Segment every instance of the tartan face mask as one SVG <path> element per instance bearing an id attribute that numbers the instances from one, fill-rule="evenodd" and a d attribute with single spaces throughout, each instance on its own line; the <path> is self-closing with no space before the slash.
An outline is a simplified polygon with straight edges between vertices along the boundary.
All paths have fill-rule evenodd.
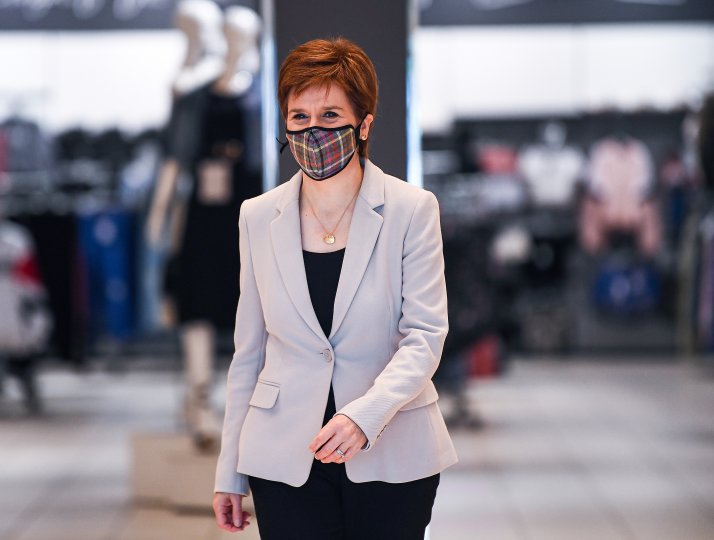
<path id="1" fill-rule="evenodd" d="M 291 151 L 300 168 L 311 178 L 318 181 L 324 180 L 334 176 L 343 170 L 348 164 L 354 155 L 360 143 L 358 136 L 360 122 L 356 128 L 351 125 L 330 128 L 314 126 L 299 130 L 286 130 L 287 143 L 283 143 L 282 152 L 286 145 L 290 146 Z"/>

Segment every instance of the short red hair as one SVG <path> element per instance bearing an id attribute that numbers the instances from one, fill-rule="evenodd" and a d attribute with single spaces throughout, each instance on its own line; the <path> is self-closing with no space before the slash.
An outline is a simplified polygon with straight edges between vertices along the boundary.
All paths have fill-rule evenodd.
<path id="1" fill-rule="evenodd" d="M 374 65 L 362 48 L 346 38 L 338 37 L 330 39 L 317 39 L 306 42 L 293 49 L 287 56 L 281 66 L 278 78 L 278 96 L 280 111 L 285 121 L 287 114 L 287 104 L 289 96 L 293 92 L 297 95 L 312 86 L 328 87 L 334 83 L 343 89 L 351 103 L 355 115 L 359 122 L 367 113 L 376 116 L 378 89 L 378 83 Z M 368 157 L 368 140 L 359 142 L 359 154 L 364 157 Z"/>

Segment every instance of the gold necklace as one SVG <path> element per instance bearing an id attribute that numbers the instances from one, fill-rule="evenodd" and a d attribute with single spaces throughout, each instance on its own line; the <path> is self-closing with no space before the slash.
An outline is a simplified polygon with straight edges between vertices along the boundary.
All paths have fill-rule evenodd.
<path id="1" fill-rule="evenodd" d="M 327 229 L 321 221 L 314 209 L 309 198 L 303 190 L 303 194 L 313 214 L 316 218 L 322 227 L 324 232 L 323 236 L 323 240 L 326 244 L 331 245 L 335 243 L 335 238 L 334 234 L 338 227 L 347 210 L 354 200 L 359 192 L 359 187 L 350 201 L 343 211 L 337 223 L 331 232 Z"/>

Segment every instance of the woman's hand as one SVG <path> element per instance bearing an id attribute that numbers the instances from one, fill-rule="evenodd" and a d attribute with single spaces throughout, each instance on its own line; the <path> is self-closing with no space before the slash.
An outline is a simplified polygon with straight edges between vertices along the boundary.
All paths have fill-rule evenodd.
<path id="1" fill-rule="evenodd" d="M 240 494 L 218 492 L 214 494 L 212 505 L 217 521 L 219 527 L 230 532 L 243 531 L 251 522 L 247 520 L 252 516 L 249 512 L 242 510 L 242 499 L 244 496 Z"/>
<path id="2" fill-rule="evenodd" d="M 362 447 L 367 442 L 367 438 L 359 426 L 348 417 L 342 414 L 338 414 L 325 424 L 310 445 L 309 448 L 322 463 L 329 463 L 331 462 L 342 463 L 349 461 Z M 334 451 L 339 448 L 345 454 L 344 458 Z"/>

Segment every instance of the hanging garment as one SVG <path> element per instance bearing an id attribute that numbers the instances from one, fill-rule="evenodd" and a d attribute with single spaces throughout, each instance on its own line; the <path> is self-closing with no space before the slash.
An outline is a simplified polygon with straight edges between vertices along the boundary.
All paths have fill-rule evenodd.
<path id="1" fill-rule="evenodd" d="M 660 303 L 662 286 L 660 275 L 651 263 L 635 261 L 623 261 L 607 257 L 603 262 L 596 275 L 592 290 L 594 305 L 604 312 L 613 315 L 629 315 L 646 313 L 658 307 Z"/>
<path id="2" fill-rule="evenodd" d="M 623 141 L 612 138 L 606 138 L 596 143 L 591 152 L 587 183 L 588 191 L 603 204 L 603 216 L 608 226 L 625 229 L 638 225 L 640 216 L 639 206 L 650 194 L 654 186 L 654 173 L 651 155 L 643 142 L 633 138 L 628 138 Z"/>
<path id="3" fill-rule="evenodd" d="M 213 81 L 212 81 L 197 88 L 189 93 L 178 96 L 172 103 L 169 120 L 162 133 L 161 141 L 164 157 L 176 159 L 182 167 L 190 167 L 194 161 L 201 145 L 202 126 L 205 118 L 205 112 Z"/>
<path id="4" fill-rule="evenodd" d="M 120 340 L 126 340 L 133 337 L 136 329 L 135 242 L 135 216 L 125 209 L 113 208 L 82 213 L 78 217 L 78 230 L 81 247 L 87 270 L 89 287 L 90 325 L 89 329 L 93 337 L 108 335 Z"/>
<path id="5" fill-rule="evenodd" d="M 537 206 L 566 206 L 572 203 L 576 185 L 583 173 L 585 161 L 584 156 L 578 149 L 568 146 L 557 149 L 552 148 L 546 145 L 534 145 L 526 147 L 518 156 L 518 170 L 528 186 L 533 204 Z"/>
<path id="6" fill-rule="evenodd" d="M 57 214 L 47 211 L 43 213 L 18 215 L 12 217 L 13 222 L 23 225 L 29 230 L 35 243 L 40 273 L 43 277 L 49 298 L 50 308 L 54 322 L 50 343 L 56 356 L 72 362 L 76 366 L 83 365 L 86 359 L 87 345 L 88 307 L 87 275 L 86 266 L 79 247 L 76 217 L 72 214 Z"/>
<path id="7" fill-rule="evenodd" d="M 0 173 L 8 171 L 8 150 L 7 137 L 5 133 L 0 129 Z M 0 181 L 0 193 L 5 193 L 9 188 L 9 179 L 5 179 Z"/>
<path id="8" fill-rule="evenodd" d="M 245 121 L 244 119 L 245 131 L 244 139 L 245 143 L 244 159 L 246 168 L 252 171 L 261 171 L 263 166 L 262 113 L 262 109 L 261 78 L 259 74 L 255 74 L 251 85 L 247 91 L 240 98 L 240 102 L 244 111 Z"/>
<path id="9" fill-rule="evenodd" d="M 699 114 L 700 120 L 700 124 L 698 132 L 698 158 L 705 186 L 710 191 L 714 191 L 714 92 L 711 92 L 705 99 Z"/>
<path id="10" fill-rule="evenodd" d="M 679 246 L 686 218 L 690 213 L 695 195 L 695 177 L 689 175 L 689 170 L 684 158 L 684 151 L 671 150 L 660 167 L 659 176 L 661 180 L 662 192 L 662 206 L 663 224 L 666 230 L 667 244 L 676 250 Z"/>
<path id="11" fill-rule="evenodd" d="M 42 132 L 35 122 L 20 117 L 14 116 L 4 121 L 0 126 L 5 142 L 6 151 L 5 166 L 6 170 L 16 172 L 46 170 L 52 166 L 54 150 L 52 138 Z"/>
<path id="12" fill-rule="evenodd" d="M 653 256 L 660 249 L 662 238 L 662 225 L 656 202 L 652 196 L 655 185 L 651 155 L 643 142 L 633 138 L 627 138 L 624 142 L 611 137 L 600 141 L 593 146 L 586 181 L 589 196 L 585 198 L 580 209 L 580 239 L 583 248 L 590 253 L 597 253 L 606 246 L 608 234 L 612 232 L 633 232 L 637 238 L 639 251 L 644 255 Z"/>
<path id="13" fill-rule="evenodd" d="M 714 215 L 709 214 L 702 219 L 699 227 L 700 243 L 700 250 L 699 289 L 697 309 L 697 340 L 698 348 L 703 351 L 708 351 L 714 349 Z"/>
<path id="14" fill-rule="evenodd" d="M 442 362 L 434 377 L 443 382 L 443 377 L 447 377 L 455 371 L 449 367 L 450 363 L 462 361 L 460 354 L 486 334 L 500 331 L 503 323 L 509 316 L 508 307 L 500 296 L 500 291 L 491 274 L 492 266 L 489 247 L 492 240 L 493 232 L 489 226 L 460 226 L 451 233 L 445 228 L 443 239 L 443 246 L 445 265 L 445 277 L 449 293 L 448 311 L 450 330 L 445 341 L 442 356 Z"/>
<path id="15" fill-rule="evenodd" d="M 477 146 L 477 159 L 480 170 L 484 173 L 498 175 L 511 175 L 516 172 L 517 156 L 516 149 L 508 144 L 495 142 L 479 143 Z"/>
<path id="16" fill-rule="evenodd" d="M 8 221 L 0 221 L 0 306 L 0 353 L 10 356 L 21 357 L 45 350 L 52 325 L 52 319 L 48 308 L 46 295 L 39 271 L 32 238 L 25 228 Z"/>
<path id="17" fill-rule="evenodd" d="M 687 217 L 683 230 L 682 237 L 677 254 L 677 310 L 676 308 L 678 342 L 682 352 L 688 355 L 694 354 L 696 350 L 696 311 L 699 295 L 700 248 L 699 239 L 699 232 L 702 208 L 700 204 L 694 204 L 691 212 Z"/>
<path id="18" fill-rule="evenodd" d="M 159 173 L 161 154 L 159 143 L 147 131 L 147 135 L 140 135 L 134 151 L 134 158 L 123 169 L 120 174 L 120 185 L 118 197 L 122 206 L 138 210 L 134 215 L 135 223 L 135 239 L 137 266 L 135 274 L 137 295 L 136 316 L 136 330 L 142 333 L 150 333 L 161 329 L 161 287 L 163 260 L 163 252 L 161 248 L 146 241 L 145 234 L 148 213 L 141 211 L 148 204 L 152 186 Z"/>

